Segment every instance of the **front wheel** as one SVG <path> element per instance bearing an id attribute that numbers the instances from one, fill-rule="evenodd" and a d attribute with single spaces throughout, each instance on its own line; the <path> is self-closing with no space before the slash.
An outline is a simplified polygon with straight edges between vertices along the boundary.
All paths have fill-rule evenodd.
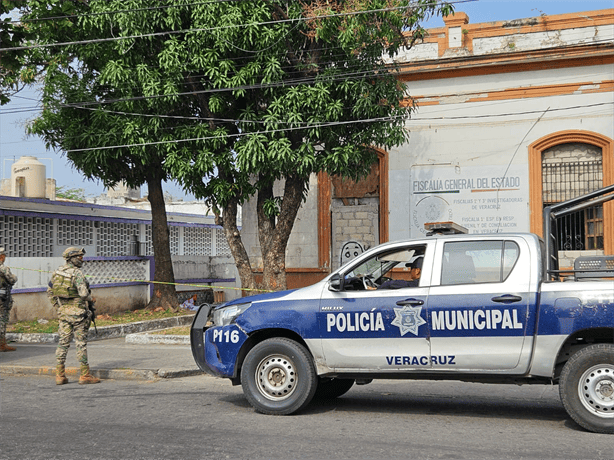
<path id="1" fill-rule="evenodd" d="M 559 388 L 561 400 L 568 414 L 580 425 L 590 431 L 600 433 L 614 433 L 614 344 L 595 344 L 582 349 L 573 355 L 565 365 L 560 377 Z"/>
<path id="2" fill-rule="evenodd" d="M 284 338 L 272 338 L 264 341 L 255 346 L 247 355 L 241 370 L 241 378 L 243 391 L 250 404 L 260 413 L 275 415 L 285 415 L 293 413 L 303 408 L 313 399 L 317 386 L 317 377 L 311 356 L 303 346 L 294 341 Z"/>

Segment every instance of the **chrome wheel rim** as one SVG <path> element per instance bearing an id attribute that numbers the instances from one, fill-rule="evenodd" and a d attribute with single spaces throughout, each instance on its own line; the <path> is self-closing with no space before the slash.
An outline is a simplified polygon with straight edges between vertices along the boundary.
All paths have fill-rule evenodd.
<path id="1" fill-rule="evenodd" d="M 255 379 L 257 387 L 260 393 L 266 398 L 273 401 L 280 401 L 289 398 L 295 390 L 298 379 L 295 365 L 287 356 L 279 355 L 271 355 L 262 360 L 257 366 L 255 374 Z"/>
<path id="2" fill-rule="evenodd" d="M 614 418 L 614 365 L 608 364 L 601 364 L 592 367 L 585 371 L 579 381 L 578 392 L 580 400 L 585 408 L 590 412 L 602 418 Z"/>

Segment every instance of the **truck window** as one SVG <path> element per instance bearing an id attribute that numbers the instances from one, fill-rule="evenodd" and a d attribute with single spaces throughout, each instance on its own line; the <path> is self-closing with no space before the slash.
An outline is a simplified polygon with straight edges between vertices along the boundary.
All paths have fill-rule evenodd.
<path id="1" fill-rule="evenodd" d="M 441 285 L 447 285 L 502 282 L 509 276 L 519 256 L 519 247 L 514 241 L 482 241 L 480 242 L 451 242 L 444 245 L 444 257 L 442 270 Z"/>
<path id="2" fill-rule="evenodd" d="M 397 289 L 403 287 L 414 287 L 419 285 L 419 279 L 426 246 L 421 245 L 399 248 L 378 253 L 354 267 L 344 276 L 344 288 L 348 290 L 367 290 L 388 289 Z M 420 270 L 412 270 L 419 264 Z M 389 283 L 394 280 L 398 283 Z"/>

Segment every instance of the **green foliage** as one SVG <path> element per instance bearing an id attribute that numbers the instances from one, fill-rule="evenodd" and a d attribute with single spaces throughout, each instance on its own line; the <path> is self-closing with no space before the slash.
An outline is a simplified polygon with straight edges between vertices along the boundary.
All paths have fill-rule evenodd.
<path id="1" fill-rule="evenodd" d="M 56 186 L 56 197 L 61 198 L 78 201 L 85 202 L 86 200 L 86 196 L 85 189 L 81 188 L 70 188 L 66 186 Z"/>
<path id="2" fill-rule="evenodd" d="M 357 179 L 367 174 L 377 157 L 374 148 L 388 149 L 406 142 L 408 134 L 404 127 L 414 105 L 405 103 L 405 88 L 395 77 L 396 66 L 390 58 L 425 35 L 419 23 L 432 14 L 450 14 L 451 5 L 430 0 L 330 0 L 326 1 L 262 0 L 222 2 L 188 2 L 184 0 L 96 0 L 68 2 L 61 0 L 26 0 L 28 7 L 24 19 L 40 43 L 74 43 L 31 50 L 28 62 L 43 65 L 46 71 L 42 113 L 30 126 L 30 132 L 41 135 L 48 145 L 66 151 L 69 159 L 89 178 L 100 178 L 107 187 L 123 179 L 129 186 L 140 186 L 152 173 L 161 179 L 174 178 L 197 197 L 205 199 L 219 214 L 228 206 L 242 203 L 259 190 L 270 190 L 275 180 L 292 178 L 292 183 L 301 185 L 304 198 L 311 173 L 323 172 Z M 283 199 L 265 200 L 265 216 L 285 219 Z"/>
<path id="3" fill-rule="evenodd" d="M 266 216 L 270 218 L 276 217 L 279 215 L 281 203 L 281 197 L 273 197 L 275 198 L 265 200 L 263 207 Z"/>
<path id="4" fill-rule="evenodd" d="M 0 53 L 1 57 L 0 64 L 0 106 L 10 101 L 11 95 L 19 91 L 23 85 L 34 81 L 35 73 L 30 69 L 24 67 L 24 58 L 25 50 L 21 50 L 13 49 L 20 47 L 29 36 L 28 29 L 21 24 L 15 21 L 19 16 L 19 8 L 23 6 L 23 2 L 16 0 L 2 0 L 0 3 L 0 16 L 6 16 L 0 22 L 0 48 L 4 49 Z M 8 15 L 12 13 L 14 17 Z"/>

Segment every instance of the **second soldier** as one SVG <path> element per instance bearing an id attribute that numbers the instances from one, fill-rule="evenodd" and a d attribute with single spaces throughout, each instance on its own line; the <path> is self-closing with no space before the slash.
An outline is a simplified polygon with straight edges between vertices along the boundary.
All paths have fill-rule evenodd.
<path id="1" fill-rule="evenodd" d="M 84 248 L 69 247 L 64 251 L 63 256 L 66 260 L 66 264 L 59 267 L 53 274 L 47 292 L 48 297 L 57 310 L 59 318 L 59 327 L 58 331 L 59 339 L 58 347 L 56 351 L 56 384 L 60 385 L 68 382 L 65 372 L 65 363 L 70 343 L 74 335 L 77 358 L 80 364 L 80 373 L 79 384 L 86 384 L 99 383 L 100 379 L 93 376 L 90 372 L 87 354 L 87 335 L 94 314 L 89 308 L 89 303 L 93 303 L 88 283 L 83 273 L 80 269 L 83 264 L 83 257 L 86 253 Z"/>

